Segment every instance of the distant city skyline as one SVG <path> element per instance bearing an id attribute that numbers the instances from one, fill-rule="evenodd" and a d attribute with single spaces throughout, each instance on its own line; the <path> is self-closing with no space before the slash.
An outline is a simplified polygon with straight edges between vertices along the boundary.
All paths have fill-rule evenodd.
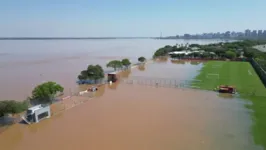
<path id="1" fill-rule="evenodd" d="M 0 37 L 158 37 L 161 31 L 163 36 L 168 36 L 177 34 L 181 35 L 187 33 L 207 33 L 215 31 L 242 31 L 248 28 L 259 30 L 265 26 L 266 20 L 262 15 L 266 13 L 266 0 L 261 0 L 252 1 L 248 0 L 235 1 L 227 0 L 212 1 L 214 0 L 204 0 L 200 1 L 196 0 L 170 0 L 166 1 L 162 0 L 128 0 L 124 1 L 118 0 L 55 0 L 38 1 L 34 0 L 4 0 L 0 2 Z"/>
<path id="2" fill-rule="evenodd" d="M 231 38 L 253 39 L 266 39 L 266 30 L 261 29 L 257 30 L 245 29 L 247 30 L 241 31 L 235 31 L 217 32 L 213 32 L 197 34 L 192 34 L 186 33 L 182 35 L 177 35 L 163 37 L 161 35 L 160 38 L 173 39 L 177 38 L 188 39 L 204 39 L 221 38 Z"/>

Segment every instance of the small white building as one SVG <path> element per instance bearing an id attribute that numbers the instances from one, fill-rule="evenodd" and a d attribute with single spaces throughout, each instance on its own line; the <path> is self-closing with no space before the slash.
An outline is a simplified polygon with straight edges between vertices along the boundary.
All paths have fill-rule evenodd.
<path id="1" fill-rule="evenodd" d="M 167 54 L 172 55 L 180 55 L 181 54 L 188 55 L 194 52 L 188 51 L 176 51 L 174 52 L 170 52 Z"/>
<path id="2" fill-rule="evenodd" d="M 50 106 L 48 104 L 47 106 L 43 105 L 38 105 L 34 106 L 30 108 L 29 107 L 24 117 L 21 118 L 25 121 L 25 122 L 29 124 L 32 123 L 37 123 L 42 120 L 48 118 L 52 117 L 51 116 Z"/>
<path id="3" fill-rule="evenodd" d="M 200 48 L 196 47 L 192 47 L 191 50 L 194 51 L 200 50 Z"/>

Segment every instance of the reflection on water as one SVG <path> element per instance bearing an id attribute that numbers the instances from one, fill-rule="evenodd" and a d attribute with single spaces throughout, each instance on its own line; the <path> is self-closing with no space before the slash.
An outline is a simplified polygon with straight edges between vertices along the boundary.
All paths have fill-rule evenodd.
<path id="1" fill-rule="evenodd" d="M 190 61 L 190 64 L 193 65 L 198 65 L 203 62 L 197 61 Z"/>
<path id="2" fill-rule="evenodd" d="M 120 77 L 123 78 L 128 78 L 131 73 L 131 69 L 127 69 L 129 70 L 125 70 L 119 73 Z"/>
<path id="3" fill-rule="evenodd" d="M 173 61 L 167 60 L 166 62 L 162 63 L 155 61 L 152 63 L 147 64 L 144 66 L 138 66 L 138 69 L 133 72 L 132 72 L 131 76 L 134 77 L 136 76 L 141 77 L 160 78 L 166 78 L 178 80 L 182 81 L 187 80 L 191 80 L 199 73 L 198 71 L 202 68 L 203 64 L 201 62 L 195 63 L 191 64 L 191 62 L 187 61 Z"/>
<path id="4" fill-rule="evenodd" d="M 145 69 L 145 65 L 139 65 L 138 68 L 139 71 L 144 71 Z"/>
<path id="5" fill-rule="evenodd" d="M 117 88 L 120 83 L 120 81 L 117 81 L 117 82 L 110 84 L 108 84 L 108 88 L 110 89 L 114 89 L 112 90 L 116 89 L 117 89 Z"/>
<path id="6" fill-rule="evenodd" d="M 164 63 L 168 62 L 168 59 L 170 58 L 166 57 L 158 57 L 160 58 L 156 58 L 154 61 L 157 63 Z"/>
<path id="7" fill-rule="evenodd" d="M 171 60 L 171 63 L 176 64 L 186 64 L 188 62 L 181 60 Z"/>
<path id="8" fill-rule="evenodd" d="M 226 99 L 232 99 L 236 96 L 238 95 L 226 93 L 219 93 L 218 96 Z"/>

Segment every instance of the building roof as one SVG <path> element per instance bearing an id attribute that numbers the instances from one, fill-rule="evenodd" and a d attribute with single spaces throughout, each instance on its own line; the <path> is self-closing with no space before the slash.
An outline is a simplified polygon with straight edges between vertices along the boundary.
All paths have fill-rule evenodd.
<path id="1" fill-rule="evenodd" d="M 42 108 L 42 105 L 38 105 L 34 106 L 27 109 L 30 110 L 34 112 L 35 111 Z"/>
<path id="2" fill-rule="evenodd" d="M 114 75 L 118 73 L 115 71 L 113 72 L 111 72 L 107 74 L 111 74 Z"/>
<path id="3" fill-rule="evenodd" d="M 196 51 L 179 51 L 171 52 L 167 53 L 170 55 L 175 54 L 183 54 L 188 55 L 192 53 L 202 53 L 205 51 L 203 50 L 200 50 Z"/>

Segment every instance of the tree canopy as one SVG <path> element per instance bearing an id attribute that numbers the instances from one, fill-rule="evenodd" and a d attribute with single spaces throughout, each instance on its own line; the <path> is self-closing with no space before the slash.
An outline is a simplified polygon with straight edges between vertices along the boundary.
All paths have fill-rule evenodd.
<path id="1" fill-rule="evenodd" d="M 230 51 L 226 51 L 225 53 L 225 57 L 229 59 L 234 59 L 236 57 L 236 53 L 232 51 L 228 50 Z"/>
<path id="2" fill-rule="evenodd" d="M 89 65 L 86 70 L 81 71 L 80 75 L 78 77 L 79 80 L 86 80 L 88 79 L 93 80 L 97 80 L 103 78 L 104 78 L 104 72 L 101 66 L 99 65 Z"/>
<path id="3" fill-rule="evenodd" d="M 142 56 L 138 58 L 138 61 L 142 63 L 146 61 L 146 58 Z"/>
<path id="4" fill-rule="evenodd" d="M 4 116 L 6 114 L 13 114 L 20 113 L 24 111 L 28 108 L 29 104 L 27 100 L 20 102 L 21 101 L 9 100 L 3 100 L 5 101 L 0 101 L 0 117 Z"/>
<path id="5" fill-rule="evenodd" d="M 131 61 L 130 63 L 129 59 L 122 59 L 121 63 L 123 63 L 121 64 L 127 68 L 131 65 Z"/>
<path id="6" fill-rule="evenodd" d="M 36 86 L 32 92 L 31 102 L 35 104 L 44 104 L 51 103 L 58 92 L 63 92 L 64 90 L 64 88 L 60 85 L 54 82 L 48 81 L 50 82 L 46 82 L 37 86 Z"/>
<path id="7" fill-rule="evenodd" d="M 118 68 L 122 68 L 123 65 L 121 61 L 117 60 L 113 60 L 109 62 L 108 62 L 106 66 L 106 67 L 111 68 L 112 68 L 116 71 Z"/>

